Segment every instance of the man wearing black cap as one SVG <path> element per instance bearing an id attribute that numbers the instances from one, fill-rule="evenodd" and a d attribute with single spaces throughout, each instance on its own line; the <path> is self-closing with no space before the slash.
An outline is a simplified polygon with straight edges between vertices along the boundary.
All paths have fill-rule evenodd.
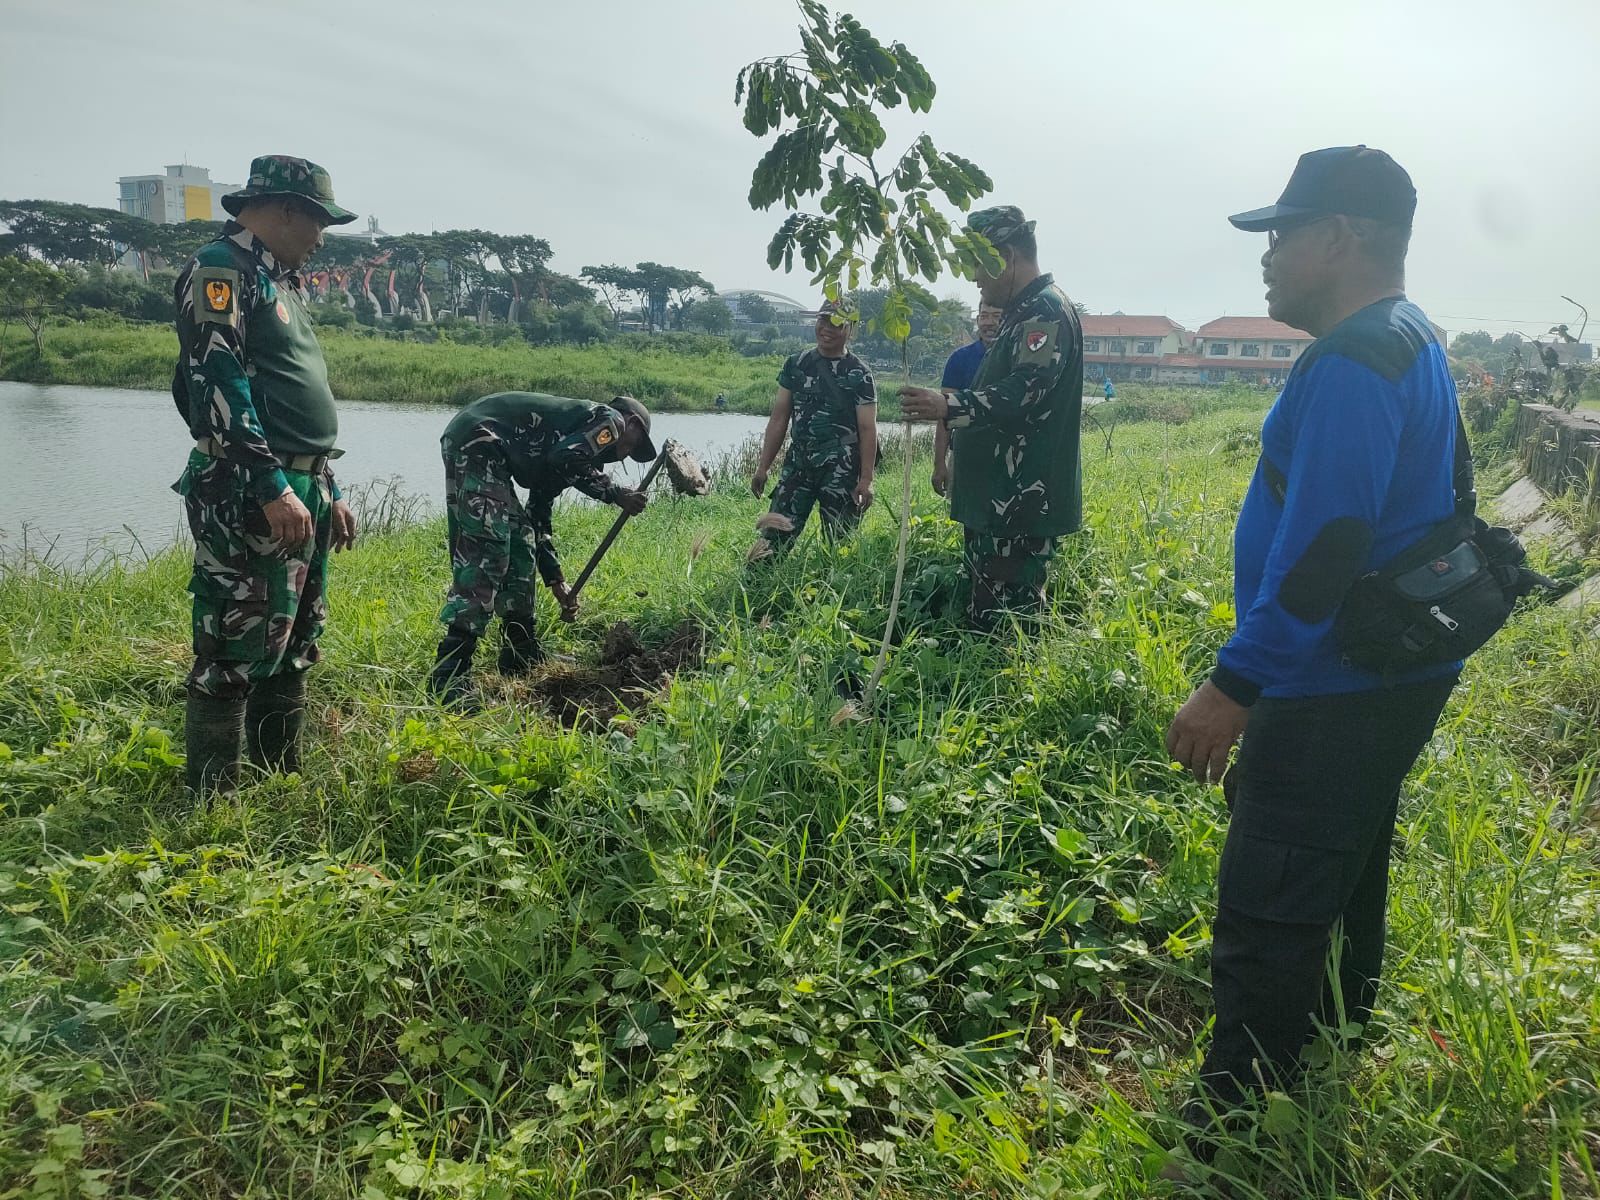
<path id="1" fill-rule="evenodd" d="M 1001 261 L 977 271 L 983 303 L 1002 309 L 1000 329 L 970 386 L 946 392 L 909 386 L 899 390 L 906 419 L 940 421 L 948 426 L 953 461 L 949 489 L 952 518 L 964 526 L 965 561 L 972 588 L 966 622 L 977 631 L 991 631 L 1007 613 L 1033 614 L 1044 606 L 1048 566 L 1059 536 L 1077 530 L 1081 519 L 1081 473 L 1079 443 L 1083 363 L 1081 327 L 1073 305 L 1038 264 L 1034 225 L 1015 205 L 983 209 L 968 218 L 968 231 L 982 236 L 997 250 Z"/>
<path id="2" fill-rule="evenodd" d="M 1237 631 L 1219 653 L 1216 668 L 1179 711 L 1167 736 L 1167 750 L 1202 780 L 1218 780 L 1236 740 L 1244 738 L 1225 785 L 1232 813 L 1221 865 L 1212 958 L 1216 1026 L 1201 1078 L 1212 1100 L 1228 1105 L 1252 1090 L 1285 1086 L 1316 1021 L 1336 1031 L 1370 1018 L 1383 951 L 1389 855 L 1400 783 L 1430 738 L 1460 669 L 1457 662 L 1379 676 L 1344 661 L 1332 624 L 1354 580 L 1380 567 L 1452 514 L 1457 398 L 1444 353 L 1425 314 L 1404 295 L 1404 266 L 1416 195 L 1407 173 L 1384 152 L 1358 146 L 1325 149 L 1302 156 L 1278 204 L 1229 218 L 1240 229 L 1268 234 L 1262 265 L 1270 316 L 1318 338 L 1297 362 L 1263 426 L 1261 456 L 1234 533 Z"/>
<path id="3" fill-rule="evenodd" d="M 534 576 L 537 572 L 564 610 L 575 611 L 553 543 L 552 516 L 554 500 L 570 486 L 635 516 L 647 506 L 647 496 L 611 480 L 600 467 L 625 458 L 650 463 L 658 453 L 650 437 L 650 413 L 633 397 L 618 396 L 607 405 L 538 393 L 508 392 L 487 396 L 463 407 L 449 423 L 441 439 L 446 478 L 445 491 L 452 584 L 439 620 L 447 627 L 430 680 L 431 689 L 451 704 L 468 699 L 471 660 L 493 614 L 502 617 L 502 642 L 498 664 L 502 674 L 524 674 L 544 658 L 534 622 Z M 529 489 L 525 507 L 516 497 L 515 484 Z"/>
<path id="4" fill-rule="evenodd" d="M 253 765 L 263 770 L 298 770 L 308 668 L 320 659 L 319 641 L 327 616 L 324 594 L 328 553 L 353 545 L 357 526 L 328 465 L 336 457 L 337 415 L 300 270 L 319 245 L 326 227 L 356 219 L 336 202 L 325 169 L 297 156 L 267 155 L 254 159 L 247 185 L 220 200 L 233 219 L 185 265 L 174 287 L 180 352 L 171 392 L 195 442 L 176 490 L 183 496 L 196 551 L 190 583 L 195 661 L 188 678 L 185 732 L 188 788 L 197 795 L 236 786 L 242 739 Z"/>

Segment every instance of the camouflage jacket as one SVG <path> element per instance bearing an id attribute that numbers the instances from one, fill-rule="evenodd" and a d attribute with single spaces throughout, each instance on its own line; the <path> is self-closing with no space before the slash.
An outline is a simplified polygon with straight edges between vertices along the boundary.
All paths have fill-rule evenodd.
<path id="1" fill-rule="evenodd" d="M 180 355 L 174 382 L 174 398 L 186 399 L 191 436 L 210 440 L 219 456 L 235 464 L 245 479 L 249 494 L 261 504 L 279 496 L 287 485 L 281 458 L 332 451 L 337 437 L 337 416 L 324 362 L 307 306 L 308 297 L 299 275 L 282 267 L 257 236 L 230 220 L 219 237 L 201 248 L 182 270 L 174 287 Z"/>
<path id="2" fill-rule="evenodd" d="M 1081 328 L 1075 309 L 1046 273 L 1023 290 L 1006 309 L 996 341 L 985 356 L 972 387 L 952 393 L 949 421 L 952 453 L 951 516 L 971 530 L 1001 536 L 1054 536 L 1075 530 L 1081 522 L 1081 474 L 1079 444 L 1083 366 Z"/>
<path id="3" fill-rule="evenodd" d="M 506 392 L 488 396 L 463 407 L 447 427 L 441 441 L 446 452 L 465 456 L 482 455 L 501 461 L 513 480 L 529 490 L 525 509 L 535 534 L 536 563 L 541 576 L 547 583 L 563 578 L 553 539 L 553 506 L 556 498 L 570 486 L 603 503 L 615 503 L 624 489 L 601 469 L 607 449 L 624 434 L 625 418 L 608 405 L 538 393 Z"/>
<path id="4" fill-rule="evenodd" d="M 859 444 L 858 409 L 863 406 L 876 404 L 875 384 L 867 367 L 848 350 L 840 359 L 826 359 L 814 348 L 787 358 L 776 380 L 791 393 L 790 445 L 789 458 L 798 465 L 817 466 L 831 463 Z M 837 400 L 820 376 L 828 370 L 837 386 Z"/>

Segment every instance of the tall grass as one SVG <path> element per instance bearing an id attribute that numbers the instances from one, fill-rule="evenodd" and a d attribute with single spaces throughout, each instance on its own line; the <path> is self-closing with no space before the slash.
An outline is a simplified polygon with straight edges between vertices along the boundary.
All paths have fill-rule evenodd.
<path id="1" fill-rule="evenodd" d="M 44 1180 L 54 1195 L 269 1196 L 1148 1196 L 1205 1029 L 1205 959 L 1223 814 L 1220 796 L 1173 772 L 1160 746 L 1164 725 L 1231 625 L 1228 534 L 1251 467 L 1234 434 L 1253 417 L 1235 409 L 1177 425 L 1123 423 L 1086 454 L 1089 528 L 1062 547 L 1043 633 L 972 642 L 956 631 L 958 535 L 919 473 L 906 625 L 872 720 L 835 720 L 883 619 L 895 516 L 882 501 L 855 538 L 833 548 L 810 533 L 784 562 L 742 570 L 758 506 L 729 467 L 708 499 L 660 499 L 623 536 L 590 585 L 576 627 L 541 616 L 554 645 L 590 661 L 608 622 L 625 617 L 652 643 L 689 615 L 711 629 L 708 659 L 596 733 L 565 732 L 529 706 L 452 717 L 423 696 L 446 569 L 439 522 L 399 528 L 336 561 L 327 663 L 313 677 L 315 733 L 303 776 L 253 781 L 234 799 L 194 807 L 181 796 L 177 737 L 187 642 L 182 561 L 0 576 L 0 1190 Z M 1600 875 L 1594 848 L 1600 653 L 1560 609 L 1528 612 L 1476 659 L 1406 793 L 1395 867 L 1392 951 L 1371 1053 L 1330 1059 L 1218 1158 L 1237 1196 L 1593 1197 L 1600 1151 Z M 561 546 L 576 561 L 608 524 L 605 511 L 573 507 L 557 519 Z"/>
<path id="2" fill-rule="evenodd" d="M 460 404 L 498 390 L 535 390 L 599 401 L 628 393 L 667 411 L 709 411 L 720 392 L 737 411 L 769 411 L 782 357 L 745 358 L 730 349 L 687 355 L 668 346 L 640 345 L 638 340 L 590 345 L 537 347 L 515 340 L 496 346 L 398 341 L 324 327 L 318 331 L 335 394 L 342 399 Z M 57 322 L 46 331 L 44 358 L 34 357 L 30 340 L 14 328 L 3 341 L 4 377 L 32 381 L 166 390 L 170 385 L 178 344 L 171 327 L 103 319 L 87 322 Z"/>

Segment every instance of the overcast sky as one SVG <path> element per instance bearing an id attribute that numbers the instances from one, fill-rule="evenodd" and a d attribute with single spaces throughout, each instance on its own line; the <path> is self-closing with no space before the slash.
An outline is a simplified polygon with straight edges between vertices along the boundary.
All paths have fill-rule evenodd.
<path id="1" fill-rule="evenodd" d="M 855 0 L 846 6 L 884 41 L 904 40 L 939 86 L 932 112 L 890 124 L 892 148 L 925 129 L 940 147 L 975 159 L 995 180 L 994 202 L 1017 203 L 1038 220 L 1041 258 L 1067 292 L 1096 312 L 1165 313 L 1191 327 L 1218 315 L 1263 313 L 1258 261 L 1264 239 L 1232 231 L 1224 215 L 1274 201 L 1300 151 L 1358 141 L 1388 150 L 1411 172 L 1420 195 L 1408 290 L 1445 328 L 1535 331 L 1578 318 L 1561 293 L 1591 304 L 1600 327 L 1600 1 L 1545 0 L 1528 7 L 1484 0 L 1348 0 L 1344 3 L 1170 2 Z M 700 270 L 721 288 L 763 287 L 808 300 L 807 276 L 768 273 L 763 250 L 782 213 L 750 211 L 745 191 L 763 144 L 743 130 L 732 102 L 735 72 L 750 59 L 795 48 L 798 11 L 786 0 L 618 0 L 559 6 L 542 0 L 285 0 L 203 5 L 187 0 L 0 0 L 0 197 L 60 199 L 115 207 L 117 178 L 188 160 L 226 181 L 243 181 L 254 153 L 304 154 L 330 169 L 340 202 L 395 233 L 467 226 L 547 237 L 560 270 L 649 259 Z"/>

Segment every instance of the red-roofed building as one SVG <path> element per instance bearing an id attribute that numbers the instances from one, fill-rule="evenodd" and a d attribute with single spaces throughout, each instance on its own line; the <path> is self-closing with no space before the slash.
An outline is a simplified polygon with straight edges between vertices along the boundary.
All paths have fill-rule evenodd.
<path id="1" fill-rule="evenodd" d="M 1192 349 L 1192 335 L 1181 325 L 1165 316 L 1153 315 L 1083 315 L 1081 319 L 1086 377 L 1096 380 L 1109 376 L 1112 380 L 1154 379 L 1156 367 L 1166 358 Z"/>
<path id="2" fill-rule="evenodd" d="M 1222 317 L 1206 323 L 1193 333 L 1164 315 L 1083 315 L 1081 319 L 1086 380 L 1098 382 L 1108 377 L 1114 381 L 1190 384 L 1243 383 L 1258 386 L 1281 386 L 1293 364 L 1314 340 L 1313 336 L 1267 317 Z"/>
<path id="3" fill-rule="evenodd" d="M 1205 382 L 1235 381 L 1276 385 L 1284 382 L 1293 363 L 1315 339 L 1312 335 L 1267 317 L 1223 317 L 1202 325 L 1195 335 L 1195 349 L 1204 361 Z"/>

